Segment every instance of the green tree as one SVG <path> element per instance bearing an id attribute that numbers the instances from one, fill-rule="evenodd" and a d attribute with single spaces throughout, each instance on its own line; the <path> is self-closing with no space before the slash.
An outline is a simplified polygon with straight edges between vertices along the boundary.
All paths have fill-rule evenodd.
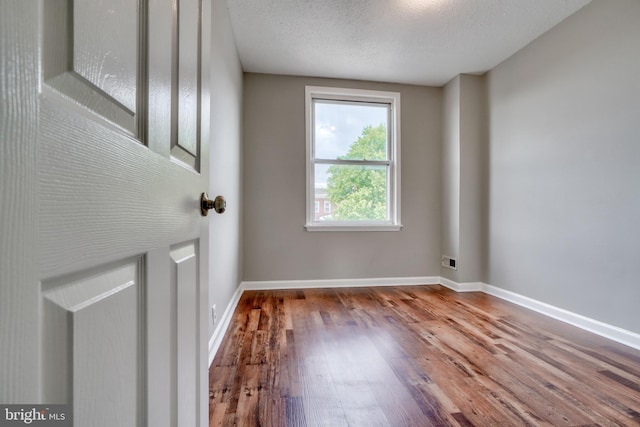
<path id="1" fill-rule="evenodd" d="M 334 207 L 331 219 L 341 221 L 352 221 L 385 220 L 387 215 L 386 166 L 360 165 L 334 165 L 328 168 L 327 193 Z M 339 156 L 340 160 L 383 160 L 387 159 L 386 146 L 386 128 L 383 123 L 376 127 L 368 126 L 363 129 L 362 134 L 357 140 L 353 142 L 345 156 Z"/>

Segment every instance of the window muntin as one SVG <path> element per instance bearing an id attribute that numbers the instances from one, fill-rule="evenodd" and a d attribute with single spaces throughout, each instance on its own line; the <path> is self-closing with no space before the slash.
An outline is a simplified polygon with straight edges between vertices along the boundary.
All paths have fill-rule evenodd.
<path id="1" fill-rule="evenodd" d="M 307 219 L 306 228 L 311 231 L 324 230 L 359 230 L 396 231 L 400 229 L 399 181 L 399 117 L 400 97 L 399 93 L 316 87 L 306 87 L 307 138 Z M 327 202 L 332 212 L 318 217 L 312 208 L 319 199 L 325 199 L 325 214 Z"/>

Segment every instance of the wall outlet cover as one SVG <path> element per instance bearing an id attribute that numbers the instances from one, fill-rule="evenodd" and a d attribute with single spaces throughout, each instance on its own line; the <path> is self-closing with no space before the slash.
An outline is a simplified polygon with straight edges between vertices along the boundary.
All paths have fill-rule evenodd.
<path id="1" fill-rule="evenodd" d="M 457 270 L 458 262 L 457 264 L 457 259 L 454 258 L 446 255 L 442 255 L 442 266 L 450 269 Z"/>

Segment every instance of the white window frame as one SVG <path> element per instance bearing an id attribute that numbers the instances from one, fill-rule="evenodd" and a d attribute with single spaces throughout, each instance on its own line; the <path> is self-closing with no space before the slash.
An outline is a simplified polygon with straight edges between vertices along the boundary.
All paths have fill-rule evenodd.
<path id="1" fill-rule="evenodd" d="M 402 228 L 400 212 L 400 123 L 400 93 L 392 92 L 328 87 L 306 86 L 305 91 L 306 152 L 306 178 L 307 182 L 306 199 L 306 221 L 305 228 L 309 231 L 398 231 Z M 358 102 L 381 103 L 389 105 L 388 136 L 388 167 L 387 198 L 388 220 L 382 221 L 316 221 L 314 209 L 315 193 L 315 167 L 316 163 L 314 133 L 314 104 L 315 99 L 351 102 Z M 361 163 L 367 164 L 365 160 Z"/>

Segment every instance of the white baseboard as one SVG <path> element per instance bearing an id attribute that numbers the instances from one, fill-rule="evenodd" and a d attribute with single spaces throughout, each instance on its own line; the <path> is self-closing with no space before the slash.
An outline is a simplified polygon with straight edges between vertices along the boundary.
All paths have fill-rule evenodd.
<path id="1" fill-rule="evenodd" d="M 322 280 L 253 281 L 243 281 L 237 288 L 209 342 L 209 367 L 219 348 L 241 296 L 245 290 L 262 290 L 359 287 L 390 286 L 407 286 L 439 284 L 457 292 L 482 292 L 513 303 L 604 337 L 636 349 L 640 350 L 640 334 L 636 333 L 586 317 L 516 293 L 481 282 L 458 283 L 444 277 L 435 276 L 388 278 L 352 279 Z"/>
<path id="2" fill-rule="evenodd" d="M 229 326 L 235 310 L 243 292 L 242 286 L 239 286 L 234 293 L 209 341 L 209 357 L 208 366 L 210 367 L 217 352 L 221 344 L 225 334 Z"/>
<path id="3" fill-rule="evenodd" d="M 440 277 L 440 284 L 448 288 L 457 292 L 473 292 L 482 291 L 482 286 L 485 284 L 478 282 L 458 283 L 452 280 L 448 279 L 444 277 Z"/>
<path id="4" fill-rule="evenodd" d="M 386 286 L 408 286 L 438 284 L 440 283 L 440 277 L 436 276 L 429 276 L 425 277 L 380 278 L 356 279 L 341 279 L 319 280 L 297 280 L 275 281 L 242 281 L 241 288 L 248 290 L 265 290 L 288 289 L 332 288 L 363 287 Z"/>

